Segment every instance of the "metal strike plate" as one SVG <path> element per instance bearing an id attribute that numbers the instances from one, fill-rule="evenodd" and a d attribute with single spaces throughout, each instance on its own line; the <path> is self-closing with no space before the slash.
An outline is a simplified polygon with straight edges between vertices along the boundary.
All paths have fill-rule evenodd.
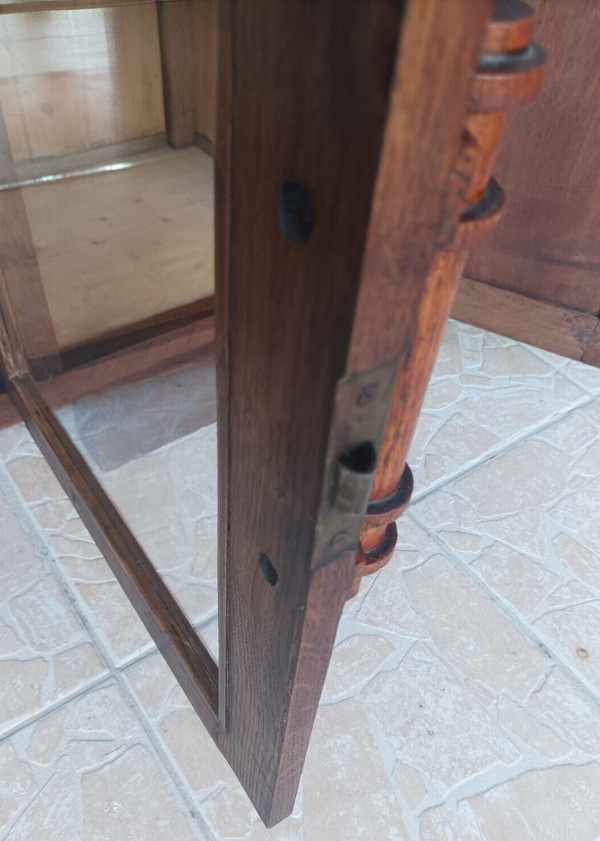
<path id="1" fill-rule="evenodd" d="M 316 529 L 311 566 L 314 570 L 350 553 L 356 553 L 362 524 L 367 508 L 375 471 L 378 452 L 384 431 L 396 378 L 397 362 L 393 361 L 375 368 L 340 380 L 336 388 L 334 408 L 327 453 L 321 501 Z"/>

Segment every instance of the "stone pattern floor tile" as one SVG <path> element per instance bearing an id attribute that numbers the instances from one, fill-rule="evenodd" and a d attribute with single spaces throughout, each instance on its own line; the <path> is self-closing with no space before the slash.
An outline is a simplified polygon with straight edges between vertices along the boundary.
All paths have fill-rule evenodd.
<path id="1" fill-rule="evenodd" d="M 98 477 L 152 561 L 193 623 L 204 623 L 216 615 L 217 603 L 216 574 L 216 427 L 213 423 L 150 453 L 145 454 L 109 471 L 101 471 L 90 459 Z M 99 551 L 32 441 L 27 438 L 16 438 L 6 461 L 6 470 L 42 532 L 46 541 L 94 622 L 115 663 L 122 664 L 152 647 L 151 639 Z"/>
<path id="2" fill-rule="evenodd" d="M 452 320 L 448 325 L 433 373 L 408 459 L 415 478 L 415 496 L 420 495 L 430 486 L 439 484 L 467 466 L 476 463 L 505 445 L 510 439 L 524 434 L 550 418 L 566 411 L 589 396 L 585 388 L 563 374 L 530 348 L 505 338 Z"/>
<path id="3" fill-rule="evenodd" d="M 187 807 L 135 717 L 113 683 L 87 692 L 37 723 L 24 728 L 0 745 L 0 838 L 12 841 L 126 841 L 141 837 L 146 841 L 162 841 L 166 836 L 181 841 L 200 841 L 206 837 L 189 816 Z"/>
<path id="4" fill-rule="evenodd" d="M 219 841 L 316 841 L 355 838 L 364 841 L 597 841 L 600 827 L 600 371 L 462 324 L 449 324 L 411 454 L 416 490 L 411 510 L 399 521 L 399 543 L 390 565 L 363 582 L 359 594 L 344 607 L 294 813 L 275 829 L 266 831 L 230 769 L 206 733 L 22 424 L 0 432 L 0 485 L 8 504 L 0 507 L 0 528 L 8 551 L 0 556 L 0 840 L 96 841 L 167 838 Z M 179 379 L 161 378 L 152 386 L 72 407 L 63 414 L 92 466 L 216 656 L 216 437 L 214 424 L 194 430 L 192 405 L 184 400 L 179 417 L 171 405 Z M 115 425 L 126 430 L 111 454 Z"/>
<path id="5" fill-rule="evenodd" d="M 93 645 L 89 634 L 53 575 L 47 561 L 40 550 L 33 545 L 4 494 L 0 488 L 0 735 L 19 722 L 42 711 L 106 673 L 106 667 Z"/>
<path id="6" fill-rule="evenodd" d="M 600 437 L 600 404 L 593 402 L 564 417 L 422 500 L 412 508 L 411 515 L 430 530 L 499 598 L 530 626 L 533 633 L 567 666 L 600 693 L 600 481 L 600 470 L 595 473 Z"/>

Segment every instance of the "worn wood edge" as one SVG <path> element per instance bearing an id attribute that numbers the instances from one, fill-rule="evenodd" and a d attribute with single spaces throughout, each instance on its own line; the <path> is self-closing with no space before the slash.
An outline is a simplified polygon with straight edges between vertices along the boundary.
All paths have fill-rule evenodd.
<path id="1" fill-rule="evenodd" d="M 592 364 L 600 364 L 590 361 L 595 357 L 590 345 L 599 321 L 594 315 L 582 313 L 550 302 L 542 301 L 468 277 L 462 277 L 450 316 L 455 319 L 511 338 L 572 359 L 588 361 Z M 589 346 L 589 359 L 583 358 Z"/>
<path id="2" fill-rule="evenodd" d="M 94 360 L 84 365 L 66 371 L 52 380 L 40 384 L 40 389 L 46 401 L 53 409 L 76 401 L 84 397 L 134 382 L 165 371 L 178 364 L 214 354 L 214 317 L 208 316 L 136 344 L 114 353 Z M 20 422 L 20 416 L 6 393 L 0 393 L 0 429 Z"/>
<path id="3" fill-rule="evenodd" d="M 222 513 L 218 518 L 218 627 L 219 649 L 219 711 L 222 729 L 227 732 L 228 724 L 229 694 L 227 640 L 228 563 L 230 492 L 231 397 L 230 388 L 231 339 L 229 303 L 230 297 L 230 242 L 233 207 L 232 164 L 233 140 L 233 64 L 234 10 L 232 0 L 219 0 L 217 12 L 217 50 L 219 57 L 217 75 L 216 141 L 213 148 L 215 184 L 215 340 L 218 424 L 217 429 L 218 461 L 218 511 Z"/>

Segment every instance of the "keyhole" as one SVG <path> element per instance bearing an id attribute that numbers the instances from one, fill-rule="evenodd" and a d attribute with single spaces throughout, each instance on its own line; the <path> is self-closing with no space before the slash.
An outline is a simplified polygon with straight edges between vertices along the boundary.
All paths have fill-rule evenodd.
<path id="1" fill-rule="evenodd" d="M 340 458 L 340 463 L 349 470 L 354 473 L 363 474 L 370 474 L 375 468 L 377 457 L 377 453 L 374 445 L 370 442 L 365 442 L 344 453 Z"/>

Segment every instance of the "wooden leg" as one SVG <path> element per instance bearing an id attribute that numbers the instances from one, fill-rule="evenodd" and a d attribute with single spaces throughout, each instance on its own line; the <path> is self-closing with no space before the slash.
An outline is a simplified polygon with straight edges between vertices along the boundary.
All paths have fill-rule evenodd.
<path id="1" fill-rule="evenodd" d="M 368 574 L 382 567 L 392 555 L 396 541 L 396 519 L 408 504 L 412 490 L 412 477 L 406 458 L 447 319 L 469 250 L 491 229 L 503 210 L 504 198 L 502 190 L 490 176 L 507 112 L 527 104 L 532 100 L 541 82 L 545 57 L 542 49 L 531 43 L 534 21 L 533 11 L 517 0 L 500 0 L 495 7 L 495 17 L 487 26 L 471 99 L 462 156 L 453 176 L 460 181 L 467 179 L 466 201 L 455 236 L 435 257 L 426 282 L 421 304 L 414 323 L 406 336 L 406 349 L 401 359 L 393 400 L 376 471 L 371 500 L 362 532 L 357 574 Z"/>
<path id="2" fill-rule="evenodd" d="M 178 148 L 194 144 L 196 128 L 196 88 L 193 0 L 177 0 L 177 2 L 157 2 L 157 8 L 162 71 L 166 129 L 169 145 Z"/>

